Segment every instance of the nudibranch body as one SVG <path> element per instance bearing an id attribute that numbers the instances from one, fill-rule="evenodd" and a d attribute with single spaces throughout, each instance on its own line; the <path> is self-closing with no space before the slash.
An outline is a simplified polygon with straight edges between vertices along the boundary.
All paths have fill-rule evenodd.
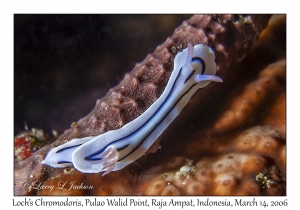
<path id="1" fill-rule="evenodd" d="M 195 45 L 193 50 L 193 46 L 189 43 L 187 48 L 177 54 L 174 60 L 174 69 L 164 90 L 160 97 L 141 115 L 121 128 L 107 132 L 98 136 L 93 136 L 82 138 L 72 140 L 51 150 L 48 154 L 46 158 L 42 163 L 55 167 L 64 167 L 74 165 L 75 168 L 84 173 L 96 173 L 105 171 L 104 175 L 121 169 L 138 159 L 149 149 L 162 133 L 179 114 L 188 102 L 194 93 L 200 88 L 207 86 L 211 81 L 222 82 L 221 78 L 215 76 L 216 72 L 215 54 L 211 48 L 202 44 Z"/>

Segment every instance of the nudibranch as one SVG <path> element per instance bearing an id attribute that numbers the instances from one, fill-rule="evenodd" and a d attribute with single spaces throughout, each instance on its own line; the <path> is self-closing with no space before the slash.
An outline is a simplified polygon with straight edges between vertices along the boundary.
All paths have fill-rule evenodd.
<path id="1" fill-rule="evenodd" d="M 218 82 L 222 82 L 222 78 L 215 76 L 217 67 L 216 67 L 214 51 L 208 46 L 201 44 L 195 45 L 193 50 L 191 43 L 188 43 L 188 47 L 177 54 L 174 60 L 174 68 L 167 84 L 162 94 L 143 114 L 119 129 L 110 131 L 100 135 L 74 139 L 51 150 L 45 159 L 42 163 L 47 164 L 53 167 L 62 167 L 73 166 L 78 170 L 84 173 L 93 173 L 104 172 L 103 175 L 119 170 L 130 164 L 142 156 L 149 149 L 162 133 L 179 114 L 197 90 L 206 86 L 212 81 Z"/>

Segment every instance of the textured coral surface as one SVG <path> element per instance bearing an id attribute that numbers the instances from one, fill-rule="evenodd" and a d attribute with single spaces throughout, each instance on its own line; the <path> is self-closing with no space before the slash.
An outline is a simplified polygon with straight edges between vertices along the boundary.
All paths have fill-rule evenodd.
<path id="1" fill-rule="evenodd" d="M 147 53 L 151 52 L 169 36 L 173 33 L 175 27 L 179 26 L 183 20 L 187 19 L 193 15 L 107 15 L 83 14 L 69 15 L 57 14 L 53 15 L 49 14 L 16 14 L 14 18 L 14 97 L 15 104 L 14 109 L 14 129 L 15 135 L 24 129 L 25 120 L 29 127 L 34 126 L 43 129 L 45 133 L 51 133 L 53 129 L 61 133 L 68 128 L 73 121 L 77 121 L 93 109 L 96 99 L 104 96 L 110 87 L 117 85 L 123 77 L 125 73 L 130 71 L 136 63 L 144 59 Z M 155 25 L 155 31 L 151 26 Z"/>
<path id="2" fill-rule="evenodd" d="M 248 17 L 224 15 L 220 16 L 208 15 L 210 16 L 197 15 L 184 22 L 165 43 L 159 46 L 130 72 L 119 85 L 109 91 L 106 97 L 97 101 L 94 111 L 80 120 L 75 126 L 68 130 L 53 144 L 42 148 L 29 158 L 15 165 L 15 194 L 62 195 L 285 195 L 285 178 L 286 174 L 285 149 L 286 142 L 285 113 L 286 83 L 285 72 L 285 47 L 278 43 L 285 42 L 285 36 L 277 32 L 285 29 L 285 17 L 271 19 L 267 28 L 261 35 L 257 46 L 256 41 L 259 33 L 266 25 L 269 16 L 256 16 Z M 73 168 L 55 169 L 39 164 L 50 149 L 74 137 L 99 134 L 122 126 L 142 113 L 161 94 L 172 69 L 172 60 L 177 51 L 186 47 L 187 42 L 209 44 L 216 52 L 216 61 L 219 69 L 218 74 L 226 81 L 222 84 L 211 84 L 197 93 L 180 115 L 161 137 L 161 150 L 153 154 L 148 154 L 126 168 L 103 177 L 99 174 L 83 174 Z M 72 181 L 84 186 L 79 189 L 69 190 L 57 189 L 50 191 L 46 189 L 36 190 L 36 184 L 41 183 L 45 186 L 56 185 L 66 182 L 66 189 Z M 263 173 L 274 182 L 269 188 L 262 188 L 255 179 L 258 173 Z M 30 180 L 32 185 L 23 185 Z"/>

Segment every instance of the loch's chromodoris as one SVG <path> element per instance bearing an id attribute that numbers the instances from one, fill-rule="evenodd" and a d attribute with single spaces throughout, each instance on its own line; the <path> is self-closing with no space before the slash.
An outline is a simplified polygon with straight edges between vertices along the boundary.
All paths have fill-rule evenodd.
<path id="1" fill-rule="evenodd" d="M 200 88 L 207 86 L 211 81 L 222 82 L 222 79 L 215 75 L 216 71 L 215 55 L 212 49 L 208 46 L 201 44 L 195 45 L 193 50 L 191 43 L 188 43 L 188 47 L 177 54 L 174 60 L 174 68 L 164 91 L 158 99 L 141 115 L 118 130 L 113 130 L 97 136 L 91 136 L 73 139 L 66 143 L 55 148 L 50 151 L 45 159 L 42 163 L 55 167 L 65 167 L 73 165 L 75 168 L 84 173 L 93 173 L 104 172 L 103 175 L 122 169 L 142 156 L 149 149 L 162 133 L 179 114 L 188 102 L 194 93 Z"/>

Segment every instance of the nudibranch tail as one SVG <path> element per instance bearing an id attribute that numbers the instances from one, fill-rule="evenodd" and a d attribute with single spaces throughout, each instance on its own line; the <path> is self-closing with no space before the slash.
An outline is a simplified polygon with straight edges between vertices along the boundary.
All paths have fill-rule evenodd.
<path id="1" fill-rule="evenodd" d="M 47 155 L 45 159 L 40 163 L 44 164 L 51 165 L 49 166 L 61 168 L 63 167 L 72 166 L 72 155 L 75 149 L 94 138 L 95 137 L 89 136 L 91 137 L 87 137 L 78 139 L 72 139 L 72 141 L 70 141 L 51 150 Z"/>
<path id="2" fill-rule="evenodd" d="M 163 92 L 157 100 L 141 115 L 121 128 L 107 132 L 98 136 L 92 136 L 79 139 L 75 139 L 50 151 L 46 158 L 42 163 L 50 165 L 54 167 L 64 167 L 73 164 L 75 168 L 84 173 L 93 173 L 104 172 L 102 176 L 114 171 L 120 170 L 135 161 L 146 153 L 163 132 L 180 113 L 193 95 L 198 89 L 207 86 L 211 81 L 218 82 L 223 82 L 221 78 L 215 76 L 217 67 L 215 61 L 215 55 L 212 49 L 208 46 L 200 44 L 194 46 L 189 42 L 187 48 L 177 54 L 174 60 L 174 68 L 170 77 L 168 83 Z"/>

